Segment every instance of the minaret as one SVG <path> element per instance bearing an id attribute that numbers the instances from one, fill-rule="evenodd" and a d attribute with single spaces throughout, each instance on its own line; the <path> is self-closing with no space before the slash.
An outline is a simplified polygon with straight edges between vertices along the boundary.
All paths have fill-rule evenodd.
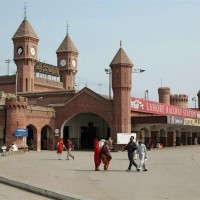
<path id="1" fill-rule="evenodd" d="M 34 91 L 34 68 L 35 64 L 37 61 L 37 51 L 38 43 L 39 39 L 28 20 L 27 21 L 26 12 L 26 6 L 25 9 L 25 15 L 24 19 L 17 30 L 12 39 L 13 40 L 14 48 L 14 61 L 17 66 L 17 83 L 16 81 L 17 88 L 17 92 L 30 92 Z"/>
<path id="2" fill-rule="evenodd" d="M 68 24 L 67 26 L 67 32 L 66 36 L 60 46 L 56 52 L 57 54 L 57 64 L 59 68 L 60 74 L 60 81 L 63 82 L 63 85 L 65 89 L 70 89 L 68 90 L 74 89 L 75 81 L 75 75 L 77 72 L 77 67 L 78 51 L 71 39 L 68 33 Z"/>
<path id="3" fill-rule="evenodd" d="M 124 51 L 122 47 L 120 41 L 120 48 L 112 61 L 110 65 L 112 72 L 112 78 L 113 100 L 113 114 L 114 134 L 119 133 L 130 133 L 131 131 L 131 116 L 130 103 L 131 85 L 132 79 L 131 77 L 133 64 L 129 58 Z"/>

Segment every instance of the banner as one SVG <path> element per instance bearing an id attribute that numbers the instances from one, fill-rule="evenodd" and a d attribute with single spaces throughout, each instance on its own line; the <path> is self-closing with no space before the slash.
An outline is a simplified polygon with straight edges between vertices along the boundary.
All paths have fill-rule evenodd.
<path id="1" fill-rule="evenodd" d="M 198 111 L 190 109 L 186 109 L 176 106 L 168 105 L 163 103 L 159 103 L 147 100 L 131 97 L 131 109 L 132 111 L 148 113 L 160 115 L 171 115 L 183 117 L 192 118 L 199 118 L 200 120 L 200 111 Z"/>

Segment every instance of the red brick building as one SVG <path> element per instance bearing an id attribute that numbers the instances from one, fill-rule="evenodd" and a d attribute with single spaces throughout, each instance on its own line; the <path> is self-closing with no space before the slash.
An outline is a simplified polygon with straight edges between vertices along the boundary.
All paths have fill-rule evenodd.
<path id="1" fill-rule="evenodd" d="M 33 149 L 38 151 L 43 149 L 54 150 L 58 136 L 55 134 L 55 130 L 59 130 L 59 134 L 65 141 L 69 136 L 73 141 L 77 148 L 93 148 L 93 139 L 97 136 L 104 138 L 111 136 L 116 144 L 117 140 L 117 133 L 128 133 L 135 132 L 138 138 L 143 138 L 145 143 L 161 141 L 166 146 L 180 145 L 178 141 L 182 142 L 183 145 L 194 144 L 194 137 L 200 138 L 200 122 L 198 123 L 200 115 L 196 110 L 194 115 L 180 115 L 176 112 L 157 112 L 157 108 L 161 108 L 167 105 L 174 105 L 174 110 L 181 108 L 186 112 L 193 112 L 187 108 L 187 95 L 171 95 L 169 88 L 159 88 L 159 99 L 160 103 L 139 99 L 131 99 L 131 76 L 133 64 L 121 46 L 111 62 L 110 67 L 110 74 L 112 77 L 112 82 L 113 98 L 100 95 L 86 87 L 79 91 L 75 89 L 74 84 L 75 76 L 78 69 L 78 51 L 68 33 L 57 50 L 57 66 L 51 65 L 37 61 L 37 51 L 39 39 L 31 25 L 25 17 L 12 39 L 14 46 L 14 61 L 17 67 L 17 71 L 16 75 L 0 77 L 1 104 L 0 111 L 0 139 L 1 145 L 5 144 L 9 144 L 16 139 L 15 129 L 28 129 L 28 137 L 23 138 L 24 142 L 28 143 L 33 140 Z M 140 101 L 145 105 L 152 105 L 151 110 L 147 109 L 137 109 L 131 106 L 133 102 L 135 106 L 135 100 Z M 187 119 L 196 122 L 191 125 L 186 124 Z M 176 123 L 172 119 L 182 120 L 181 123 Z"/>

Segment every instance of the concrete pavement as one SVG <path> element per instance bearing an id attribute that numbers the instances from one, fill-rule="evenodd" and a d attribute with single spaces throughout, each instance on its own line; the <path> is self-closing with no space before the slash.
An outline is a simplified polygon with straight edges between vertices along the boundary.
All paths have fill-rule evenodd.
<path id="1" fill-rule="evenodd" d="M 57 155 L 55 151 L 28 152 L 24 154 L 4 157 L 0 155 L 0 182 L 14 185 L 39 194 L 56 199 L 66 199 L 72 200 L 76 199 L 87 200 L 100 200 L 104 199 L 111 200 L 128 200 L 132 199 L 137 200 L 186 200 L 190 199 L 195 200 L 200 200 L 200 191 L 199 187 L 200 181 L 200 175 L 199 171 L 200 165 L 200 146 L 191 146 L 187 147 L 171 148 L 148 151 L 148 161 L 147 159 L 148 172 L 136 172 L 134 165 L 131 172 L 126 172 L 128 165 L 127 152 L 113 152 L 111 161 L 108 172 L 103 170 L 103 165 L 100 166 L 101 172 L 94 171 L 93 151 L 73 151 L 76 160 L 66 160 L 66 152 L 63 151 L 62 160 L 57 160 Z"/>
<path id="2" fill-rule="evenodd" d="M 50 198 L 46 197 L 29 192 L 25 191 L 26 190 L 21 190 L 15 187 L 10 186 L 5 184 L 1 184 L 0 182 L 0 199 L 3 200 L 50 200 L 48 199 Z"/>

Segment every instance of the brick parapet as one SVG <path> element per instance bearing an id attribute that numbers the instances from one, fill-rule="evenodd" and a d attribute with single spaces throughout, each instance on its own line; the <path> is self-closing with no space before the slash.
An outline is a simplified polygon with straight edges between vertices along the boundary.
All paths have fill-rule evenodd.
<path id="1" fill-rule="evenodd" d="M 17 107 L 26 108 L 28 103 L 28 102 L 27 98 L 18 96 L 16 97 L 6 98 L 5 101 L 5 106 L 8 108 L 13 108 Z"/>
<path id="2" fill-rule="evenodd" d="M 183 108 L 188 108 L 188 95 L 182 94 L 176 94 L 174 95 L 170 95 L 170 104 L 176 106 L 182 107 Z"/>

